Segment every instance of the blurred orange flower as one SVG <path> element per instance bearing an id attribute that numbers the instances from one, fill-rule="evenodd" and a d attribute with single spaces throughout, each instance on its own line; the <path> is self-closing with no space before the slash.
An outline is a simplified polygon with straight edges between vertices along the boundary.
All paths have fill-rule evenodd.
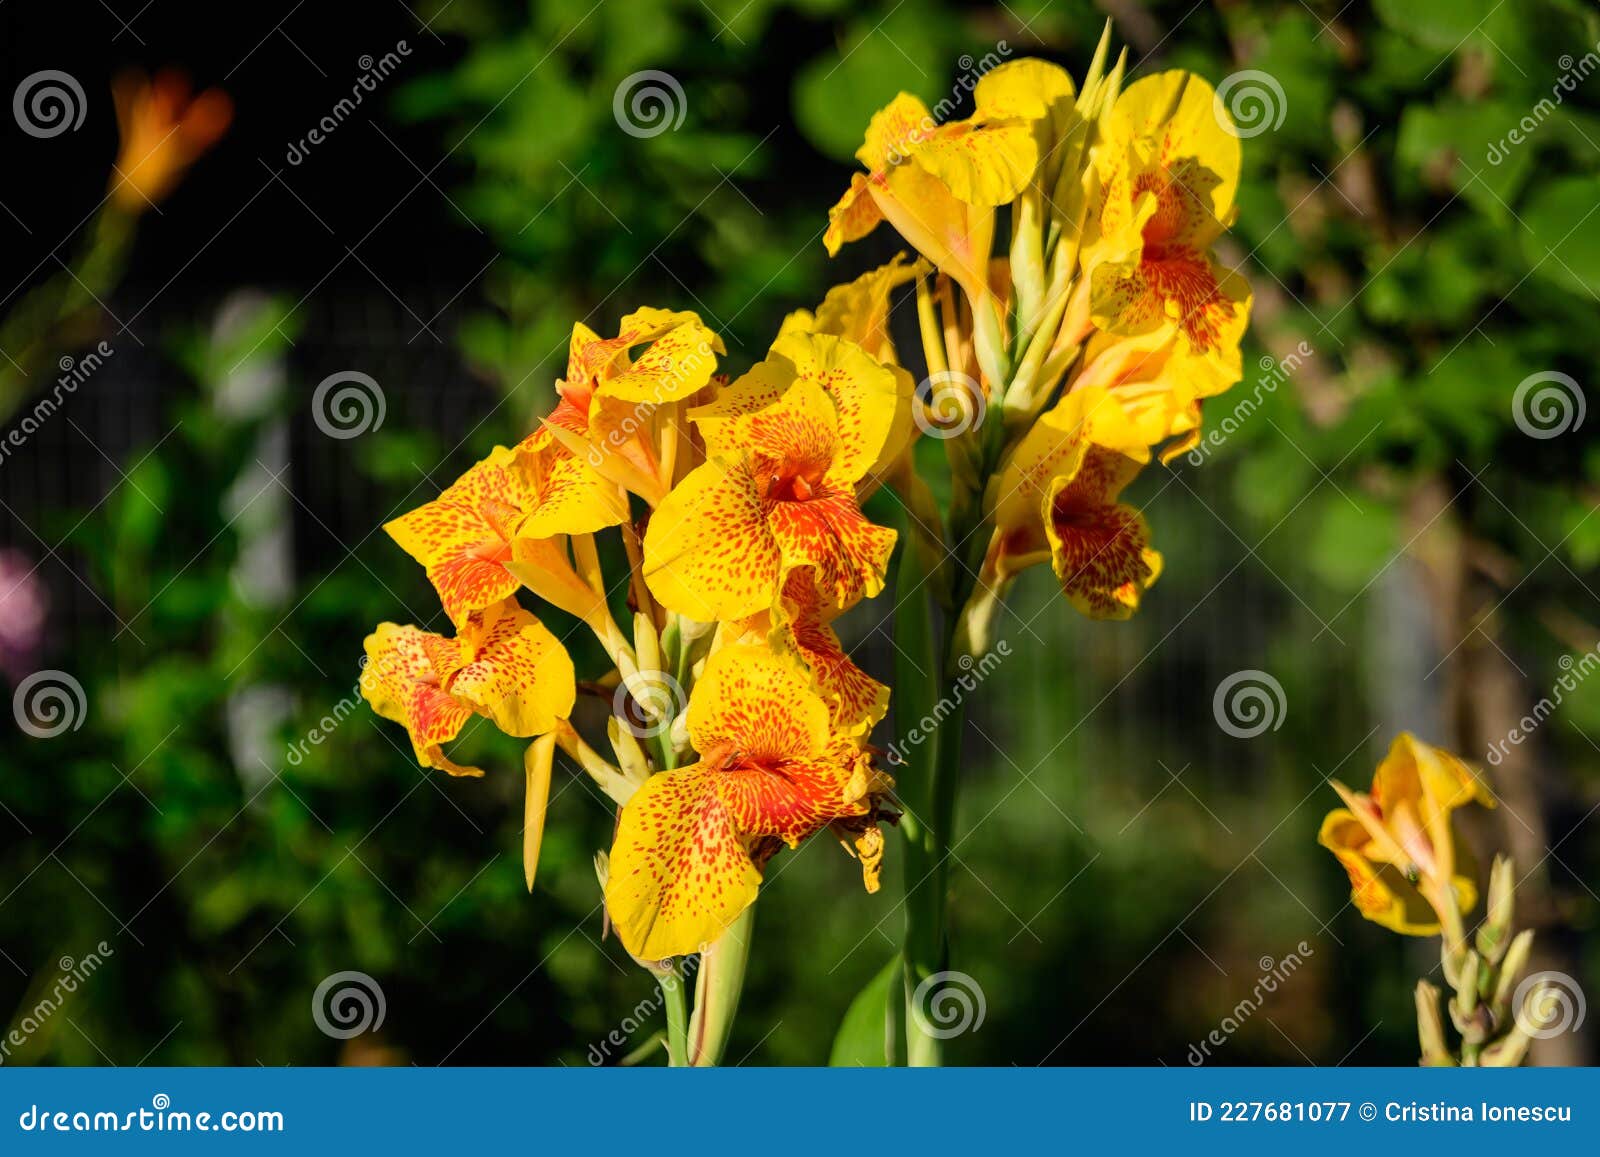
<path id="1" fill-rule="evenodd" d="M 112 85 L 121 142 L 110 190 L 114 205 L 136 215 L 169 195 L 190 165 L 218 141 L 232 121 L 233 104 L 226 92 L 212 88 L 192 97 L 189 79 L 177 70 L 163 70 L 152 79 L 139 72 L 123 72 Z"/>

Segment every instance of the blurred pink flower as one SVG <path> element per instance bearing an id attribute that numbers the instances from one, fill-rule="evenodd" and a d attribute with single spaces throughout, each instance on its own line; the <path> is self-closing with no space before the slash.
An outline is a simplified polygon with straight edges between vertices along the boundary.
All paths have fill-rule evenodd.
<path id="1" fill-rule="evenodd" d="M 20 551 L 0 549 L 0 669 L 13 683 L 33 669 L 35 657 L 42 643 L 48 607 L 48 594 L 36 574 L 36 565 Z"/>

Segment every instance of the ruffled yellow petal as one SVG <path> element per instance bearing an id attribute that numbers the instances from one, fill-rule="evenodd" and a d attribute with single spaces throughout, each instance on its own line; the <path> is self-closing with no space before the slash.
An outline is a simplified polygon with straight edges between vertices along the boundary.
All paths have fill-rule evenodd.
<path id="1" fill-rule="evenodd" d="M 544 451 L 520 455 L 520 463 L 528 476 L 531 499 L 526 519 L 518 527 L 518 537 L 548 538 L 553 536 L 592 533 L 621 523 L 628 518 L 627 505 L 616 484 L 606 480 L 583 459 L 557 445 Z"/>
<path id="2" fill-rule="evenodd" d="M 807 672 L 791 658 L 759 646 L 739 644 L 712 654 L 690 700 L 687 723 L 691 742 L 702 757 L 737 752 L 757 762 L 788 759 L 809 762 L 821 756 L 829 744 L 829 709 L 816 691 Z"/>
<path id="3" fill-rule="evenodd" d="M 1040 157 L 1033 129 L 1026 121 L 1011 121 L 995 124 L 967 121 L 943 125 L 915 146 L 913 156 L 916 163 L 939 179 L 956 199 L 968 205 L 992 207 L 1010 203 L 1032 179 Z"/>
<path id="4" fill-rule="evenodd" d="M 857 150 L 856 157 L 872 174 L 881 173 L 908 160 L 912 152 L 936 127 L 930 112 L 921 100 L 902 91 L 890 103 L 873 115 L 866 130 L 864 144 Z"/>
<path id="5" fill-rule="evenodd" d="M 1400 934 L 1419 936 L 1438 935 L 1441 925 L 1431 905 L 1397 868 L 1391 865 L 1374 863 L 1361 852 L 1367 840 L 1363 826 L 1349 810 L 1339 808 L 1330 812 L 1323 822 L 1317 841 L 1332 852 L 1346 871 L 1352 886 L 1351 900 L 1365 918 Z"/>
<path id="6" fill-rule="evenodd" d="M 1053 497 L 1055 479 L 1076 477 L 1091 443 L 1134 456 L 1145 448 L 1139 430 L 1108 392 L 1097 385 L 1074 389 L 1035 422 L 1008 459 L 993 484 L 994 523 L 1002 536 L 1016 535 L 1028 541 L 1031 549 L 1039 549 L 1044 539 L 1041 512 Z"/>
<path id="7" fill-rule="evenodd" d="M 852 175 L 851 183 L 840 199 L 828 212 L 829 224 L 822 237 L 829 256 L 836 256 L 843 245 L 861 239 L 873 231 L 885 219 L 876 201 L 871 195 L 868 176 L 858 173 Z"/>
<path id="8" fill-rule="evenodd" d="M 887 445 L 901 445 L 910 432 L 913 382 L 877 361 L 859 344 L 823 333 L 791 334 L 780 337 L 773 346 L 768 360 L 786 361 L 792 369 L 793 381 L 812 383 L 831 401 L 839 448 L 832 468 L 835 478 L 854 483 L 878 462 Z"/>
<path id="9" fill-rule="evenodd" d="M 575 699 L 575 676 L 572 661 L 554 635 L 527 611 L 510 603 L 485 613 L 483 625 L 474 625 L 472 640 L 475 652 L 473 660 L 454 673 L 448 683 L 449 693 L 487 715 L 508 735 L 525 738 L 548 733 L 570 715 Z"/>
<path id="10" fill-rule="evenodd" d="M 767 521 L 763 490 L 747 455 L 733 459 L 715 458 L 695 468 L 665 497 L 650 519 L 644 542 L 644 577 L 651 592 L 664 606 L 697 621 L 707 622 L 744 617 L 769 605 L 782 573 L 782 550 Z"/>
<path id="11" fill-rule="evenodd" d="M 616 343 L 626 343 L 625 349 L 643 344 L 647 347 L 615 374 L 602 379 L 597 391 L 604 396 L 658 405 L 688 397 L 706 385 L 716 370 L 716 355 L 725 351 L 722 341 L 692 312 L 643 308 L 623 318 Z"/>
<path id="12" fill-rule="evenodd" d="M 866 273 L 850 282 L 830 288 L 815 312 L 802 323 L 792 314 L 779 337 L 796 330 L 837 336 L 860 345 L 874 358 L 883 363 L 895 363 L 896 357 L 889 326 L 892 293 L 896 288 L 932 270 L 924 259 L 911 260 L 902 252 L 888 263 Z"/>
<path id="13" fill-rule="evenodd" d="M 1182 172 L 1186 195 L 1199 199 L 1209 217 L 1224 226 L 1231 222 L 1241 167 L 1240 137 L 1223 124 L 1212 87 L 1203 77 L 1180 70 L 1167 70 L 1141 79 L 1124 88 L 1105 118 L 1104 135 L 1113 147 L 1135 140 L 1148 140 L 1155 145 L 1154 161 L 1166 169 Z"/>
<path id="14" fill-rule="evenodd" d="M 1026 58 L 1006 62 L 986 72 L 979 80 L 973 93 L 978 116 L 994 119 L 1016 118 L 1036 120 L 1049 115 L 1063 103 L 1071 103 L 1075 98 L 1075 87 L 1070 74 L 1054 63 L 1036 58 Z"/>
<path id="15" fill-rule="evenodd" d="M 511 559 L 511 545 L 536 498 L 512 451 L 498 448 L 444 491 L 439 498 L 386 524 L 385 529 L 404 550 L 424 566 L 450 619 L 459 627 L 471 613 L 505 599 L 520 585 L 503 565 Z"/>
<path id="16" fill-rule="evenodd" d="M 1075 476 L 1054 478 L 1044 517 L 1054 570 L 1069 601 L 1086 616 L 1103 619 L 1128 619 L 1137 609 L 1143 594 L 1160 574 L 1162 557 L 1149 547 L 1149 528 L 1141 512 L 1114 499 L 1139 470 L 1140 464 L 1122 455 L 1092 446 Z"/>
<path id="17" fill-rule="evenodd" d="M 611 921 L 628 952 L 641 959 L 658 960 L 694 953 L 713 941 L 756 899 L 762 878 L 715 785 L 716 771 L 700 764 L 651 776 L 623 809 L 610 856 L 605 898 Z"/>

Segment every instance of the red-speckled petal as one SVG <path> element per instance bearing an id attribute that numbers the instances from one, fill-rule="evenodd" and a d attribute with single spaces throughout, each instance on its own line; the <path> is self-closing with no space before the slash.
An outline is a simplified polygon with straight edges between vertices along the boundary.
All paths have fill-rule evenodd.
<path id="1" fill-rule="evenodd" d="M 826 762 L 808 763 L 786 761 L 772 766 L 738 765 L 712 771 L 715 787 L 731 817 L 735 829 L 747 837 L 780 837 L 792 848 L 833 820 L 866 814 L 871 807 L 863 801 L 848 801 L 846 795 L 852 772 L 850 768 Z"/>
<path id="2" fill-rule="evenodd" d="M 782 612 L 788 620 L 788 639 L 812 673 L 824 697 L 830 702 L 834 733 L 855 736 L 867 733 L 887 712 L 891 691 L 857 666 L 843 650 L 838 636 L 829 624 L 830 615 L 838 612 L 822 600 L 810 567 L 791 571 L 785 583 Z"/>
<path id="3" fill-rule="evenodd" d="M 455 738 L 473 712 L 442 689 L 429 652 L 450 641 L 416 627 L 385 623 L 364 641 L 367 661 L 360 678 L 360 690 L 376 714 L 406 726 L 418 763 L 458 774 L 479 775 L 478 769 L 462 767 L 444 758 L 440 745 Z"/>
<path id="4" fill-rule="evenodd" d="M 775 503 L 768 522 L 782 549 L 785 570 L 809 566 L 824 598 L 838 606 L 848 608 L 864 597 L 873 598 L 883 589 L 889 561 L 897 536 L 896 531 L 873 524 L 863 516 L 852 494 L 824 489 L 808 500 Z"/>
<path id="5" fill-rule="evenodd" d="M 450 694 L 488 715 L 507 734 L 525 738 L 549 732 L 570 715 L 575 697 L 574 665 L 560 643 L 532 614 L 510 602 L 485 613 L 481 634 L 475 637 L 476 653 L 472 661 L 455 673 L 447 685 Z"/>
<path id="6" fill-rule="evenodd" d="M 861 173 L 852 174 L 851 183 L 840 199 L 828 212 L 829 223 L 822 238 L 829 256 L 836 256 L 843 245 L 868 236 L 885 218 L 870 193 L 869 178 Z"/>
<path id="7" fill-rule="evenodd" d="M 516 467 L 516 452 L 499 449 L 468 471 L 437 499 L 385 525 L 386 531 L 425 568 L 449 617 L 459 627 L 469 615 L 510 595 L 519 585 L 503 566 L 511 557 L 511 545 L 532 498 L 523 472 Z"/>
<path id="8" fill-rule="evenodd" d="M 774 763 L 787 760 L 813 761 L 825 750 L 829 740 L 829 710 L 814 688 L 810 675 L 793 658 L 756 645 L 736 645 L 717 652 L 709 660 L 692 693 L 688 713 L 688 729 L 693 748 L 703 756 L 719 752 L 722 758 Z"/>
<path id="9" fill-rule="evenodd" d="M 1097 618 L 1126 619 L 1138 608 L 1143 593 L 1159 576 L 1162 557 L 1149 547 L 1149 528 L 1143 516 L 1132 507 L 1114 502 L 1117 495 L 1138 471 L 1140 465 L 1123 456 L 1096 448 L 1089 454 L 1075 479 L 1057 478 L 1047 508 L 1047 529 L 1055 572 L 1068 599 L 1085 614 Z"/>
<path id="10" fill-rule="evenodd" d="M 636 957 L 657 960 L 694 953 L 717 938 L 756 897 L 762 879 L 712 779 L 716 773 L 701 764 L 651 776 L 623 809 L 609 862 L 605 904 L 624 946 Z"/>
<path id="11" fill-rule="evenodd" d="M 665 606 L 700 622 L 739 618 L 768 607 L 777 589 L 782 559 L 779 545 L 767 523 L 762 493 L 748 458 L 734 460 L 714 459 L 692 470 L 666 497 L 650 519 L 644 542 L 644 576 L 651 592 Z"/>

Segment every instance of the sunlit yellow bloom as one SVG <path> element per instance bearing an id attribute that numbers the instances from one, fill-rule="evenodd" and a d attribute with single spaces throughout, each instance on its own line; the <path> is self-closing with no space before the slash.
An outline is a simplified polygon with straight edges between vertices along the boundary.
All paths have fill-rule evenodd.
<path id="1" fill-rule="evenodd" d="M 1104 387 L 1126 412 L 1145 445 L 1155 446 L 1174 438 L 1160 453 L 1164 463 L 1187 451 L 1199 439 L 1202 400 L 1227 391 L 1238 379 L 1237 369 L 1226 370 L 1226 363 L 1238 367 L 1238 346 L 1247 315 L 1238 312 L 1223 335 L 1224 349 L 1214 356 L 1198 356 L 1171 324 L 1131 338 L 1097 333 L 1085 348 L 1081 365 L 1068 388 Z"/>
<path id="2" fill-rule="evenodd" d="M 1119 336 L 1146 333 L 1167 324 L 1174 325 L 1182 342 L 1196 354 L 1218 358 L 1231 383 L 1239 378 L 1237 339 L 1249 308 L 1250 290 L 1241 276 L 1216 264 L 1209 249 L 1234 218 L 1240 167 L 1240 140 L 1222 124 L 1211 86 L 1198 76 L 1175 69 L 1144 78 L 1124 90 L 1102 120 L 1100 141 L 1093 150 L 1100 191 L 1090 215 L 1088 244 L 1083 263 L 1090 278 L 1090 309 L 1095 325 Z"/>
<path id="3" fill-rule="evenodd" d="M 419 763 L 457 775 L 481 776 L 481 769 L 459 765 L 443 754 L 442 745 L 454 739 L 473 714 L 485 715 L 510 736 L 531 737 L 551 732 L 570 714 L 575 698 L 574 665 L 557 639 L 531 614 L 508 599 L 470 615 L 454 639 L 412 627 L 383 622 L 365 641 L 366 662 L 360 678 L 361 692 L 377 714 L 405 725 Z"/>
<path id="4" fill-rule="evenodd" d="M 221 89 L 211 89 L 192 97 L 188 79 L 180 72 L 166 69 L 151 79 L 133 71 L 118 76 L 112 88 L 121 142 L 111 181 L 112 202 L 129 213 L 139 213 L 168 196 L 191 164 L 218 141 L 231 123 L 233 109 L 231 99 Z"/>
<path id="5" fill-rule="evenodd" d="M 872 118 L 857 157 L 869 172 L 855 175 L 843 198 L 829 211 L 830 224 L 823 241 L 832 255 L 845 243 L 863 237 L 885 219 L 939 269 L 949 273 L 975 300 L 987 291 L 987 267 L 994 231 L 994 207 L 1011 201 L 1033 176 L 1038 160 L 1037 147 L 1030 124 L 1018 118 L 986 115 L 982 109 L 971 119 L 936 125 L 927 107 L 917 98 L 903 92 Z"/>
<path id="6" fill-rule="evenodd" d="M 1161 555 L 1149 547 L 1149 529 L 1141 512 L 1116 500 L 1149 455 L 1127 413 L 1102 388 L 1075 390 L 1038 420 L 1015 449 L 990 487 L 996 530 L 986 566 L 1002 581 L 1031 565 L 1049 559 L 1069 602 L 1091 618 L 1128 619 L 1161 571 Z"/>
<path id="7" fill-rule="evenodd" d="M 721 339 L 692 312 L 642 308 L 622 319 L 616 338 L 602 338 L 580 322 L 573 329 L 565 378 L 556 385 L 561 401 L 535 436 L 536 444 L 551 440 L 561 443 L 600 475 L 656 504 L 670 487 L 672 463 L 663 459 L 662 446 L 671 443 L 677 432 L 662 427 L 672 418 L 660 408 L 692 397 L 709 384 L 716 369 L 717 355 L 726 352 Z"/>
<path id="8" fill-rule="evenodd" d="M 810 566 L 827 600 L 843 608 L 881 591 L 896 532 L 868 522 L 859 509 L 858 484 L 872 471 L 905 424 L 901 417 L 909 405 L 910 380 L 873 361 L 859 346 L 827 335 L 792 333 L 776 342 L 768 358 L 722 392 L 716 402 L 690 412 L 706 443 L 708 460 L 687 474 L 653 513 L 644 541 L 644 575 L 651 592 L 665 606 L 698 621 L 742 618 L 771 607 L 789 570 Z"/>
<path id="9" fill-rule="evenodd" d="M 658 960 L 695 952 L 715 940 L 756 897 L 765 864 L 784 845 L 791 847 L 837 820 L 864 827 L 874 811 L 875 797 L 890 786 L 853 744 L 836 740 L 830 733 L 828 708 L 803 667 L 763 647 L 736 644 L 714 654 L 692 692 L 688 712 L 689 737 L 699 760 L 692 765 L 652 775 L 624 807 L 610 856 L 606 885 L 606 906 L 625 948 L 636 957 Z"/>
<path id="10" fill-rule="evenodd" d="M 1455 756 L 1402 732 L 1375 773 L 1370 793 L 1356 793 L 1337 781 L 1332 784 L 1347 806 L 1329 811 L 1320 829 L 1319 842 L 1333 852 L 1350 876 L 1353 902 L 1367 919 L 1405 935 L 1433 935 L 1441 930 L 1441 912 L 1453 899 L 1456 911 L 1467 912 L 1476 903 L 1476 888 L 1469 872 L 1458 867 L 1459 851 L 1451 823 L 1451 812 L 1474 801 L 1492 807 L 1495 801 L 1470 768 Z"/>
<path id="11" fill-rule="evenodd" d="M 591 611 L 592 591 L 577 607 L 563 591 L 577 578 L 555 567 L 556 556 L 565 554 L 559 536 L 591 533 L 623 521 L 628 512 L 617 487 L 604 483 L 587 464 L 556 444 L 533 449 L 526 443 L 514 449 L 497 448 L 453 483 L 437 499 L 386 524 L 385 529 L 403 549 L 424 566 L 451 621 L 461 628 L 469 615 L 512 595 L 523 583 L 511 564 L 536 560 L 550 565 L 549 581 L 534 589 L 543 597 L 586 619 Z"/>
<path id="12" fill-rule="evenodd" d="M 816 311 L 798 310 L 787 316 L 780 330 L 780 339 L 792 332 L 827 334 L 843 338 L 860 346 L 882 364 L 896 364 L 898 360 L 889 327 L 892 294 L 895 289 L 930 271 L 932 267 L 923 259 L 910 260 L 902 252 L 888 263 L 866 273 L 850 282 L 830 288 Z"/>
<path id="13" fill-rule="evenodd" d="M 1001 64 L 983 75 L 973 92 L 976 106 L 984 116 L 1000 120 L 1016 120 L 1028 123 L 1035 139 L 1035 150 L 1038 160 L 1034 180 L 1042 195 L 1056 203 L 1057 216 L 1064 229 L 1075 230 L 1083 193 L 1080 168 L 1087 127 L 1075 104 L 1077 95 L 1071 75 L 1050 61 L 1026 58 Z"/>

